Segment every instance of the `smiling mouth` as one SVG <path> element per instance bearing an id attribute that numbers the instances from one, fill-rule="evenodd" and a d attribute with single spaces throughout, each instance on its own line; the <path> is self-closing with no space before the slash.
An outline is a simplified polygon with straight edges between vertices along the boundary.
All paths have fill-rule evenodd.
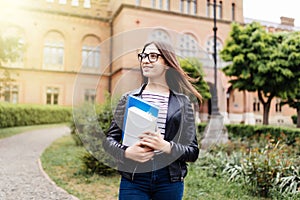
<path id="1" fill-rule="evenodd" d="M 146 69 L 154 68 L 151 66 L 144 66 L 141 68 Z"/>

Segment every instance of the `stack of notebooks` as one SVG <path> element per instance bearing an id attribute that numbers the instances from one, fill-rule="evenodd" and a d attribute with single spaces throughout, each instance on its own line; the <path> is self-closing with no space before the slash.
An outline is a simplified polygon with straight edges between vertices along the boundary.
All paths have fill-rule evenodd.
<path id="1" fill-rule="evenodd" d="M 122 144 L 128 146 L 130 146 L 139 141 L 139 136 L 143 133 L 148 131 L 155 132 L 156 130 L 157 124 L 157 120 L 159 109 L 158 107 L 143 100 L 143 99 L 130 95 L 129 95 L 126 107 L 125 115 L 124 116 L 123 135 Z"/>

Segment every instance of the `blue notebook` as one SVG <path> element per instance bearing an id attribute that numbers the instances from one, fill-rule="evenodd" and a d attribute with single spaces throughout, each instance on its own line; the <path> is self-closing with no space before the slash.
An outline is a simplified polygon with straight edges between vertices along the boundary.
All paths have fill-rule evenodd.
<path id="1" fill-rule="evenodd" d="M 159 108 L 156 106 L 138 97 L 132 96 L 134 95 L 129 95 L 128 97 L 124 119 L 123 128 L 122 143 L 127 146 L 131 146 L 132 144 L 138 140 L 138 135 L 146 131 L 155 131 L 156 125 L 156 121 L 158 116 Z"/>

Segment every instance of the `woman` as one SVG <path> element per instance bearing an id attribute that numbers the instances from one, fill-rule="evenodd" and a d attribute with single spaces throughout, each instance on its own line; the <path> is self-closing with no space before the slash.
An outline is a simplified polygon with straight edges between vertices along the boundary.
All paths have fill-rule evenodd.
<path id="1" fill-rule="evenodd" d="M 119 167 L 119 171 L 122 176 L 120 185 L 119 196 L 119 200 L 145 200 L 149 199 L 156 200 L 163 200 L 167 199 L 178 200 L 182 199 L 183 195 L 184 185 L 183 180 L 187 173 L 187 166 L 186 162 L 194 162 L 198 157 L 199 151 L 197 142 L 194 115 L 190 100 L 186 94 L 193 94 L 201 101 L 201 95 L 195 90 L 190 81 L 194 81 L 181 68 L 177 59 L 174 51 L 170 45 L 163 42 L 154 41 L 145 45 L 142 51 L 138 56 L 139 61 L 143 78 L 143 84 L 141 88 L 126 94 L 121 98 L 115 112 L 114 118 L 107 133 L 107 138 L 104 145 L 107 151 L 116 158 Z M 145 132 L 140 137 L 140 141 L 128 147 L 121 144 L 122 135 L 123 119 L 127 98 L 129 94 L 139 97 L 159 107 L 159 115 L 157 124 L 158 132 Z"/>

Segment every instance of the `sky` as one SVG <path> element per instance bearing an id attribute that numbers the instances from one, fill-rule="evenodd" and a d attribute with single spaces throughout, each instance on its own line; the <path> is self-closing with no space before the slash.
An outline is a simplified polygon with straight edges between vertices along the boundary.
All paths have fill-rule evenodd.
<path id="1" fill-rule="evenodd" d="M 246 18 L 257 19 L 259 20 L 280 23 L 280 17 L 282 16 L 286 17 L 293 18 L 295 19 L 294 23 L 296 27 L 300 27 L 300 10 L 299 6 L 300 2 L 299 0 L 243 0 L 244 8 L 243 13 L 244 11 L 244 17 Z"/>

